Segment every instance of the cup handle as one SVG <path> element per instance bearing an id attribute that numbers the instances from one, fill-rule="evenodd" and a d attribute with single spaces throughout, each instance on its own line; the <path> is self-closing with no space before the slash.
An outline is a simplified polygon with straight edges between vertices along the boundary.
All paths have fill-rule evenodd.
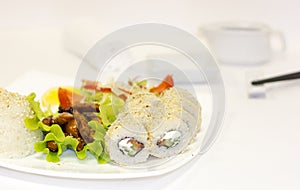
<path id="1" fill-rule="evenodd" d="M 286 51 L 286 41 L 283 33 L 280 31 L 274 30 L 276 31 L 272 31 L 270 38 L 271 47 L 274 53 L 282 53 Z"/>

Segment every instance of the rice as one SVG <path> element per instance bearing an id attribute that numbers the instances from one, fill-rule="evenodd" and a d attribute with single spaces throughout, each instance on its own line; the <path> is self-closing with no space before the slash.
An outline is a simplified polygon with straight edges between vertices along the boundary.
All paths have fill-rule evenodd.
<path id="1" fill-rule="evenodd" d="M 22 158 L 34 153 L 34 145 L 37 141 L 41 141 L 43 137 L 42 131 L 40 130 L 32 131 L 26 128 L 24 124 L 24 119 L 32 114 L 30 106 L 25 96 L 20 95 L 16 93 L 9 92 L 6 90 L 0 88 L 0 158 Z"/>

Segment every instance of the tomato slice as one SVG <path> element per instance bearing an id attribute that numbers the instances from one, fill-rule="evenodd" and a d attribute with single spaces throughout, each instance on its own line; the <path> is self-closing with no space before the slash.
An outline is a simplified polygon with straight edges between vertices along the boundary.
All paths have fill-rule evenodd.
<path id="1" fill-rule="evenodd" d="M 111 93 L 112 91 L 112 89 L 108 87 L 100 87 L 96 89 L 96 91 L 101 92 Z"/>
<path id="2" fill-rule="evenodd" d="M 83 83 L 83 88 L 89 90 L 93 90 L 97 92 L 111 93 L 112 91 L 112 89 L 108 87 L 99 87 L 98 82 L 94 81 L 92 81 L 84 80 Z"/>
<path id="3" fill-rule="evenodd" d="M 125 94 L 120 94 L 118 97 L 122 99 L 124 101 L 126 101 L 127 97 Z"/>
<path id="4" fill-rule="evenodd" d="M 73 92 L 69 90 L 59 87 L 58 90 L 58 96 L 60 104 L 60 105 L 62 108 L 67 110 L 68 109 L 72 106 L 72 102 L 80 102 L 83 98 L 83 96 L 79 94 Z"/>
<path id="5" fill-rule="evenodd" d="M 119 90 L 127 94 L 132 95 L 132 92 L 131 92 L 127 90 L 122 88 L 118 88 Z"/>
<path id="6" fill-rule="evenodd" d="M 152 92 L 160 94 L 165 90 L 170 88 L 174 86 L 174 81 L 172 75 L 167 75 L 161 83 L 157 86 L 150 89 L 150 92 Z"/>

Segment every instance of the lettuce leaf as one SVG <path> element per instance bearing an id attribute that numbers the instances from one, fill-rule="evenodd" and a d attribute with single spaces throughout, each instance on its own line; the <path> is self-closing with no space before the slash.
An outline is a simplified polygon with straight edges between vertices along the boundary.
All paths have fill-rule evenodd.
<path id="1" fill-rule="evenodd" d="M 147 80 L 140 80 L 142 81 L 138 81 L 137 80 L 136 85 L 141 88 L 146 88 L 147 86 Z"/>
<path id="2" fill-rule="evenodd" d="M 99 164 L 104 164 L 110 161 L 109 155 L 106 151 L 105 146 L 105 139 L 104 139 L 106 131 L 103 125 L 102 126 L 99 122 L 91 120 L 88 124 L 94 131 L 95 129 L 94 140 L 93 142 L 86 145 L 88 150 L 95 156 Z"/>
<path id="3" fill-rule="evenodd" d="M 50 162 L 59 162 L 60 160 L 60 156 L 66 149 L 67 148 L 64 143 L 65 139 L 65 136 L 60 126 L 56 124 L 53 124 L 49 133 L 45 136 L 44 140 L 39 142 L 35 143 L 34 148 L 36 152 L 42 152 L 46 154 L 46 160 Z M 47 144 L 49 141 L 53 141 L 57 144 L 58 148 L 58 150 L 54 152 L 50 151 L 48 147 L 47 148 Z"/>
<path id="4" fill-rule="evenodd" d="M 116 96 L 111 93 L 104 93 L 101 100 L 99 102 L 99 107 L 100 111 L 99 115 L 102 121 L 105 128 L 108 128 L 116 119 L 117 115 L 123 107 L 125 103 L 122 99 Z"/>
<path id="5" fill-rule="evenodd" d="M 29 129 L 32 130 L 36 130 L 40 128 L 39 124 L 40 120 L 38 119 L 37 115 L 32 116 L 34 117 L 26 117 L 24 121 L 25 126 Z"/>
<path id="6" fill-rule="evenodd" d="M 110 158 L 108 152 L 104 150 L 102 154 L 99 156 L 97 160 L 99 164 L 105 164 L 110 161 Z"/>
<path id="7" fill-rule="evenodd" d="M 103 148 L 103 152 L 102 153 L 98 158 L 97 160 L 99 164 L 104 164 L 110 161 L 110 157 L 108 152 L 107 151 L 106 147 L 105 146 L 105 141 L 102 141 L 101 143 Z"/>
<path id="8" fill-rule="evenodd" d="M 104 137 L 106 133 L 106 130 L 103 128 L 105 127 L 98 122 L 93 120 L 91 121 L 89 121 L 88 124 L 94 131 L 95 129 L 95 133 L 93 139 L 94 137 L 94 140 L 104 141 Z"/>
<path id="9" fill-rule="evenodd" d="M 96 140 L 93 141 L 93 142 L 86 145 L 87 146 L 89 151 L 97 158 L 102 154 L 103 150 L 103 148 L 100 141 Z"/>
<path id="10" fill-rule="evenodd" d="M 49 110 L 43 112 L 40 106 L 40 104 L 39 102 L 34 100 L 36 96 L 36 94 L 34 93 L 32 93 L 26 97 L 27 101 L 28 101 L 31 108 L 34 113 L 35 114 L 31 117 L 29 117 L 25 118 L 24 123 L 27 128 L 31 130 L 35 130 L 40 129 L 43 131 L 45 131 L 49 132 L 51 128 L 51 126 L 48 126 L 42 123 L 42 119 L 51 115 L 52 115 L 51 111 Z"/>
<path id="11" fill-rule="evenodd" d="M 70 136 L 68 136 L 65 138 L 64 145 L 69 148 L 70 148 L 75 152 L 78 159 L 82 159 L 81 160 L 86 158 L 87 149 L 86 145 L 81 151 L 77 151 L 77 147 L 79 143 L 80 142 L 76 139 Z"/>
<path id="12" fill-rule="evenodd" d="M 37 117 L 40 120 L 45 117 L 45 115 L 40 106 L 40 103 L 39 102 L 34 100 L 36 96 L 36 94 L 34 93 L 30 93 L 32 94 L 29 94 L 26 98 L 30 105 L 30 106 L 34 113 Z"/>

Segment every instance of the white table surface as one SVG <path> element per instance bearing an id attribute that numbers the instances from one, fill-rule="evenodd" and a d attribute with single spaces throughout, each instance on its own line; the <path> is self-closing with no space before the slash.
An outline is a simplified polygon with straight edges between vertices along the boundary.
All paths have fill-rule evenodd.
<path id="1" fill-rule="evenodd" d="M 226 115 L 222 130 L 215 144 L 206 154 L 183 167 L 171 173 L 162 176 L 140 179 L 108 180 L 81 180 L 61 179 L 21 173 L 0 167 L 1 189 L 109 189 L 173 189 L 278 189 L 299 189 L 300 163 L 300 153 L 299 149 L 300 141 L 300 119 L 299 115 L 300 101 L 300 81 L 289 82 L 269 87 L 267 93 L 267 99 L 247 99 L 245 76 L 249 73 L 262 73 L 269 75 L 294 71 L 300 68 L 299 55 L 295 52 L 287 52 L 285 56 L 264 65 L 248 67 L 240 66 L 219 65 L 224 78 L 227 98 Z M 48 37 L 38 35 L 39 31 L 26 31 L 21 34 L 17 31 L 2 31 L 0 38 L 6 40 L 11 47 L 7 47 L 4 43 L 0 44 L 0 49 L 3 53 L 1 57 L 0 86 L 7 86 L 19 75 L 27 70 L 34 69 L 58 73 L 62 75 L 73 76 L 76 72 L 80 60 L 64 51 L 61 43 L 55 43 L 61 41 L 60 34 L 56 31 L 48 31 Z"/>

